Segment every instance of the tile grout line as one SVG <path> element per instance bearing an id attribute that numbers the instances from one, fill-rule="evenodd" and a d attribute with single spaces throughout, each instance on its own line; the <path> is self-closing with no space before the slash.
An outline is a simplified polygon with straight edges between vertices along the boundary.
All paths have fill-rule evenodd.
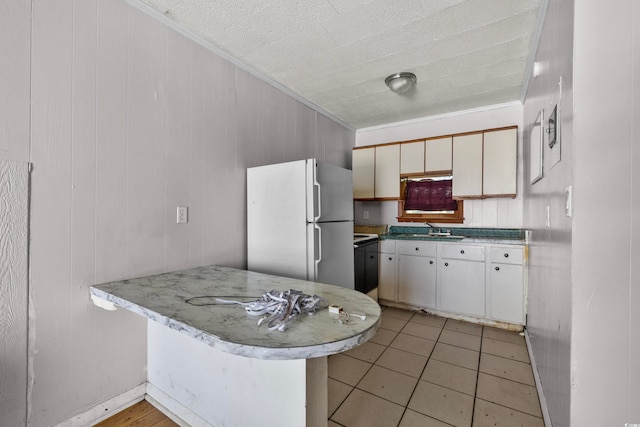
<path id="1" fill-rule="evenodd" d="M 502 404 L 485 399 L 475 398 L 478 400 L 492 404 L 509 410 L 510 411 L 514 411 L 525 415 L 543 420 L 543 417 L 541 417 L 525 412 L 521 410 L 510 407 L 503 404 Z"/>
<path id="2" fill-rule="evenodd" d="M 482 349 L 484 334 L 484 327 L 483 325 L 480 337 L 480 345 L 478 357 L 479 357 L 478 361 L 478 365 L 476 373 L 476 384 L 473 399 L 472 411 L 471 416 L 471 426 L 473 426 L 473 422 L 475 414 L 476 408 L 476 404 L 478 391 L 480 368 L 482 357 Z"/>

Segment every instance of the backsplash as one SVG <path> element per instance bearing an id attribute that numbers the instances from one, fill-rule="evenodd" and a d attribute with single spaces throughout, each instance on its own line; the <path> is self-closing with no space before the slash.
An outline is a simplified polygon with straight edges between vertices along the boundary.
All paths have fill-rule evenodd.
<path id="1" fill-rule="evenodd" d="M 504 198 L 495 198 L 480 200 L 464 200 L 464 224 L 455 224 L 455 227 L 494 228 L 508 228 L 517 229 L 522 228 L 522 199 L 520 195 L 514 199 Z M 424 223 L 398 223 L 397 218 L 397 201 L 354 201 L 354 223 L 359 226 L 386 224 L 393 226 L 424 226 Z"/>

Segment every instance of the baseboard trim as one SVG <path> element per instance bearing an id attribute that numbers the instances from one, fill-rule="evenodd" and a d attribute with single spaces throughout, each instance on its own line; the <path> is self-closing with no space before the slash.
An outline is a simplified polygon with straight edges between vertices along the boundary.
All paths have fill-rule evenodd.
<path id="1" fill-rule="evenodd" d="M 529 336 L 528 332 L 525 328 L 525 338 L 527 346 L 527 350 L 529 355 L 537 391 L 541 407 L 542 414 L 545 427 L 552 427 L 552 425 L 549 412 L 538 371 Z"/>
<path id="2" fill-rule="evenodd" d="M 156 407 L 175 422 L 182 427 L 216 427 L 193 412 L 178 401 L 151 383 L 147 383 L 147 393 L 146 400 Z"/>
<path id="3" fill-rule="evenodd" d="M 112 416 L 133 405 L 145 399 L 147 391 L 147 382 L 145 382 L 129 390 L 91 408 L 86 411 L 56 425 L 55 427 L 85 427 L 89 425 L 93 425 Z"/>

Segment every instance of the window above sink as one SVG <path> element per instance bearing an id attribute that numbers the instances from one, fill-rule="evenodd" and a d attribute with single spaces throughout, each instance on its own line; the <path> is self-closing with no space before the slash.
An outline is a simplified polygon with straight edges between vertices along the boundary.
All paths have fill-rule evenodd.
<path id="1" fill-rule="evenodd" d="M 451 189 L 451 175 L 443 175 L 439 176 L 410 176 L 402 178 L 400 192 L 401 198 L 398 203 L 398 222 L 425 222 L 448 223 L 463 223 L 464 219 L 463 212 L 463 200 L 453 200 Z"/>

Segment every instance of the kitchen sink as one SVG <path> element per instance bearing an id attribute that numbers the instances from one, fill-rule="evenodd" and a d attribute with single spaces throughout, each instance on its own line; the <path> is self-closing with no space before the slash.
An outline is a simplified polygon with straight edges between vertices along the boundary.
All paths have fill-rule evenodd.
<path id="1" fill-rule="evenodd" d="M 443 239 L 460 240 L 465 238 L 465 236 L 452 235 L 443 233 L 431 233 L 427 234 L 421 233 L 423 234 L 396 234 L 396 236 L 410 238 L 432 238 Z"/>

